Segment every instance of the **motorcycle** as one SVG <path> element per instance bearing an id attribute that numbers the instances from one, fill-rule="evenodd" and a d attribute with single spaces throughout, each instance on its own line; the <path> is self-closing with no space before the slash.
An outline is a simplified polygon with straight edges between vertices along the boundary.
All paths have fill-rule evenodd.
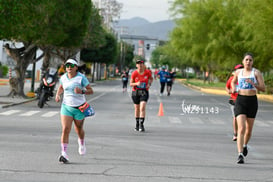
<path id="1" fill-rule="evenodd" d="M 37 92 L 38 103 L 38 107 L 43 108 L 47 101 L 49 101 L 50 97 L 52 97 L 54 96 L 53 92 L 57 81 L 58 77 L 57 69 L 55 68 L 50 67 L 43 76 L 41 82 L 40 86 Z"/>

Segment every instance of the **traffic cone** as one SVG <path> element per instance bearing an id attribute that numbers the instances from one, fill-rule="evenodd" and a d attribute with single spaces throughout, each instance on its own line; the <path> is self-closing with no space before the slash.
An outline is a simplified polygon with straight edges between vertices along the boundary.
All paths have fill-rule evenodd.
<path id="1" fill-rule="evenodd" d="M 159 108 L 158 116 L 164 116 L 163 107 L 163 103 L 161 101 Z"/>

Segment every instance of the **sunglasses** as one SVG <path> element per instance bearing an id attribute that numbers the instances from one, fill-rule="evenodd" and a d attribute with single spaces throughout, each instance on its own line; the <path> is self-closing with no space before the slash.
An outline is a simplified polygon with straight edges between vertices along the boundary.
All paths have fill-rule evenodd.
<path id="1" fill-rule="evenodd" d="M 65 65 L 67 69 L 68 68 L 70 67 L 73 68 L 75 67 L 75 64 L 67 64 Z"/>
<path id="2" fill-rule="evenodd" d="M 141 64 L 145 62 L 143 61 L 140 61 L 136 62 L 136 64 Z"/>

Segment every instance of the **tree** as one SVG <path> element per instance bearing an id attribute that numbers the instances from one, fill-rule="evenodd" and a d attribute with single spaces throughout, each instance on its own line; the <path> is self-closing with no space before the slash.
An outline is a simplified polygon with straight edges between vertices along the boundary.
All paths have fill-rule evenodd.
<path id="1" fill-rule="evenodd" d="M 160 57 L 161 53 L 159 47 L 158 47 L 152 52 L 151 56 L 150 61 L 153 67 L 158 68 L 160 64 Z"/>
<path id="2" fill-rule="evenodd" d="M 123 6 L 123 4 L 118 2 L 119 1 L 113 0 L 100 0 L 100 10 L 101 14 L 104 19 L 104 23 L 109 30 L 110 28 L 110 24 L 120 17 L 121 10 Z"/>
<path id="3" fill-rule="evenodd" d="M 91 6 L 92 5 L 90 0 L 72 0 L 68 1 L 62 0 L 57 1 L 43 0 L 37 0 L 34 2 L 31 0 L 26 0 L 22 1 L 14 0 L 6 1 L 2 0 L 0 3 L 0 38 L 14 41 L 15 42 L 22 42 L 23 46 L 19 48 L 12 48 L 7 45 L 5 47 L 8 53 L 16 62 L 16 75 L 19 85 L 19 95 L 25 98 L 24 89 L 24 81 L 26 69 L 30 63 L 37 61 L 34 57 L 37 49 L 39 47 L 44 50 L 56 50 L 60 48 L 72 50 L 79 49 L 87 33 L 87 29 L 89 25 Z"/>
<path id="4" fill-rule="evenodd" d="M 132 45 L 130 45 L 126 44 L 125 56 L 124 67 L 126 67 L 130 68 L 135 67 L 135 63 L 133 62 L 134 56 L 134 49 Z"/>
<path id="5" fill-rule="evenodd" d="M 258 0 L 253 0 L 248 2 L 243 10 L 244 16 L 240 20 L 239 24 L 244 27 L 243 32 L 246 42 L 246 44 L 250 50 L 254 53 L 255 60 L 254 62 L 255 66 L 265 71 L 269 71 L 273 66 L 273 56 L 272 54 L 273 50 L 273 46 L 272 42 L 273 38 L 273 10 L 273 1 L 269 0 L 260 1 Z"/>
<path id="6" fill-rule="evenodd" d="M 95 63 L 104 63 L 106 64 L 113 63 L 116 58 L 117 54 L 117 42 L 114 36 L 110 33 L 105 33 L 105 43 L 99 47 L 89 48 L 82 49 L 81 54 L 81 60 L 82 60 L 88 63 L 89 62 L 94 64 Z M 94 78 L 94 77 L 95 76 L 91 77 Z M 93 79 L 92 81 L 94 81 Z"/>
<path id="7" fill-rule="evenodd" d="M 81 51 L 81 49 L 86 48 L 90 48 L 90 49 L 94 48 L 98 48 L 104 45 L 106 41 L 105 40 L 105 35 L 106 33 L 102 25 L 102 18 L 99 14 L 99 10 L 93 6 L 92 2 L 90 5 L 90 10 L 89 21 L 87 21 L 88 26 L 82 41 L 79 45 L 74 45 L 73 42 L 71 43 L 72 47 L 65 46 L 67 47 L 46 46 L 42 48 L 45 53 L 47 53 L 48 57 L 47 59 L 44 59 L 45 69 L 46 69 L 49 64 L 49 59 L 52 55 L 59 57 L 62 61 L 64 61 L 68 59 L 68 58 L 75 57 L 75 55 Z M 69 36 L 74 37 L 72 33 L 71 35 Z"/>
<path id="8" fill-rule="evenodd" d="M 120 41 L 118 44 L 118 56 L 116 64 L 120 69 L 120 70 L 124 70 L 127 66 L 127 68 L 135 67 L 135 63 L 133 62 L 134 56 L 134 50 L 133 45 L 127 43 L 123 41 Z"/>
<path id="9" fill-rule="evenodd" d="M 24 85 L 25 73 L 28 66 L 31 62 L 31 61 L 35 62 L 35 58 L 37 49 L 38 48 L 30 45 L 29 45 L 19 48 L 10 48 L 9 44 L 4 45 L 4 46 L 8 55 L 16 61 L 15 72 L 16 72 L 17 80 L 14 82 L 17 83 L 13 86 L 17 88 L 13 88 L 10 90 L 14 90 L 17 92 L 15 93 L 9 93 L 8 95 L 10 96 L 17 95 L 25 97 L 24 96 Z M 27 50 L 25 48 L 26 46 L 29 50 Z M 26 44 L 27 43 L 23 44 L 26 45 Z"/>
<path id="10" fill-rule="evenodd" d="M 158 47 L 152 52 L 152 56 L 150 61 L 155 68 L 159 68 L 159 66 L 166 65 L 168 65 L 168 68 L 169 70 L 176 67 L 178 68 L 182 68 L 183 64 L 183 62 L 179 59 L 176 57 L 170 44 L 168 42 Z"/>
<path id="11" fill-rule="evenodd" d="M 266 70 L 272 69 L 272 42 L 272 20 L 273 13 L 272 6 L 272 1 L 268 0 L 263 1 L 255 0 L 198 0 L 194 1 L 186 0 L 175 0 L 170 9 L 174 17 L 178 17 L 176 21 L 177 26 L 172 32 L 168 51 L 169 50 L 183 62 L 189 65 L 199 65 L 202 70 L 207 70 L 213 72 L 220 70 L 230 69 L 231 65 L 237 64 L 241 62 L 244 53 L 250 51 L 257 55 L 257 67 Z"/>

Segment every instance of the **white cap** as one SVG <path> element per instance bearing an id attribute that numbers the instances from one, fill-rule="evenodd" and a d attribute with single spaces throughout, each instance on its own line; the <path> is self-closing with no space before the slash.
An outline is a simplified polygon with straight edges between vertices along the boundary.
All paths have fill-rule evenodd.
<path id="1" fill-rule="evenodd" d="M 72 64 L 76 65 L 77 66 L 78 66 L 78 62 L 76 60 L 72 59 L 68 59 L 65 63 L 65 65 L 69 63 Z"/>

